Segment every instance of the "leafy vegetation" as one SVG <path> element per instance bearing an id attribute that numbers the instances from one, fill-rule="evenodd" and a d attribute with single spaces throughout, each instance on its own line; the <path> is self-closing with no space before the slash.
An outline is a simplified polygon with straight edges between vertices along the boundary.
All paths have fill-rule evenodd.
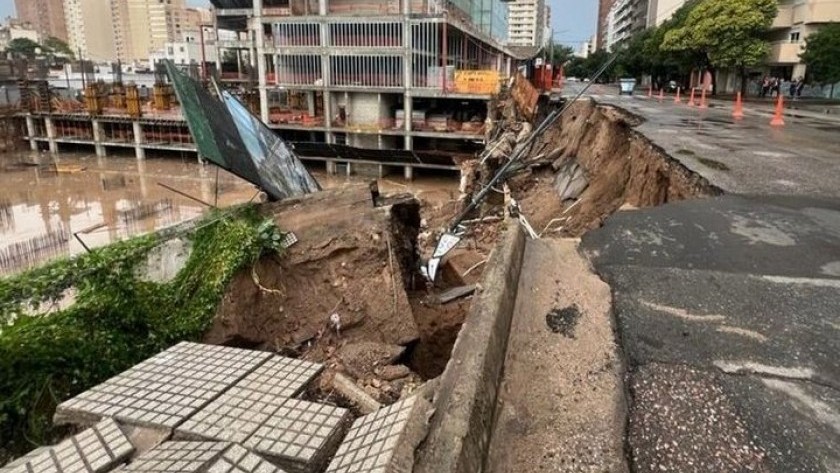
<path id="1" fill-rule="evenodd" d="M 806 48 L 801 58 L 807 66 L 810 76 L 818 83 L 831 85 L 830 97 L 834 96 L 834 84 L 840 81 L 840 37 L 840 23 L 831 23 L 824 26 L 806 39 Z"/>
<path id="2" fill-rule="evenodd" d="M 762 64 L 766 60 L 769 49 L 765 36 L 777 13 L 778 9 L 776 0 L 703 0 L 691 9 L 682 26 L 669 30 L 665 35 L 661 46 L 663 50 L 691 54 L 702 59 L 704 65 L 712 69 L 725 68 L 733 68 L 738 70 L 742 79 L 742 91 L 746 86 L 746 69 Z"/>
<path id="3" fill-rule="evenodd" d="M 738 70 L 744 80 L 749 69 L 761 64 L 767 59 L 768 47 L 766 36 L 778 9 L 776 0 L 690 0 L 677 9 L 670 18 L 657 27 L 646 29 L 636 34 L 623 45 L 615 73 L 637 77 L 650 74 L 656 87 L 662 87 L 669 79 L 685 85 L 692 70 L 731 68 Z"/>
<path id="4" fill-rule="evenodd" d="M 24 451 L 52 439 L 54 432 L 50 420 L 56 404 L 98 383 L 155 353 L 182 340 L 197 339 L 211 322 L 218 303 L 229 280 L 240 269 L 254 263 L 261 254 L 279 251 L 283 236 L 272 221 L 261 218 L 253 207 L 243 207 L 233 211 L 212 213 L 199 223 L 191 234 L 192 252 L 185 266 L 172 281 L 164 283 L 146 282 L 137 277 L 137 266 L 160 241 L 154 236 L 144 236 L 98 249 L 76 258 L 58 260 L 21 274 L 0 280 L 0 436 L 0 458 Z M 44 307 L 60 299 L 67 289 L 75 293 L 73 305 L 50 313 L 32 309 L 31 304 Z"/>

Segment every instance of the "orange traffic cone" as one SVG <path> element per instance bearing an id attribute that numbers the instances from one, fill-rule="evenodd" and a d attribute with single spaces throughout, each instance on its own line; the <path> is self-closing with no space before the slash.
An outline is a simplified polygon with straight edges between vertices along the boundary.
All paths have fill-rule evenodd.
<path id="1" fill-rule="evenodd" d="M 704 86 L 701 91 L 701 97 L 699 107 L 701 109 L 707 109 L 708 105 L 706 97 L 706 90 L 705 86 Z"/>
<path id="2" fill-rule="evenodd" d="M 691 91 L 690 98 L 688 102 L 688 106 L 692 107 L 696 106 L 695 95 L 695 88 L 692 88 Z"/>
<path id="3" fill-rule="evenodd" d="M 653 96 L 653 85 L 651 84 L 649 88 L 648 94 L 648 98 L 652 98 Z"/>
<path id="4" fill-rule="evenodd" d="M 737 92 L 735 105 L 732 116 L 736 119 L 740 119 L 744 118 L 742 98 L 741 92 Z"/>
<path id="5" fill-rule="evenodd" d="M 784 126 L 785 124 L 783 117 L 784 103 L 784 98 L 781 92 L 778 96 L 778 98 L 773 119 L 771 121 L 771 126 Z"/>
<path id="6" fill-rule="evenodd" d="M 681 97 L 680 95 L 681 91 L 680 87 L 677 87 L 676 94 L 674 101 L 674 103 L 681 103 Z"/>
<path id="7" fill-rule="evenodd" d="M 659 102 L 663 102 L 664 98 L 664 89 L 661 88 L 660 90 L 659 97 Z"/>

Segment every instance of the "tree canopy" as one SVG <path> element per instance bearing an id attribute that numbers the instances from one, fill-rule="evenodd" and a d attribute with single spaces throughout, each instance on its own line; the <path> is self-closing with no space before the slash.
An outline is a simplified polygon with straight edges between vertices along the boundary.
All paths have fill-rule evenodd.
<path id="1" fill-rule="evenodd" d="M 667 51 L 698 53 L 704 56 L 709 66 L 717 68 L 733 67 L 741 70 L 761 64 L 767 58 L 768 46 L 765 35 L 777 13 L 778 8 L 776 0 L 703 0 L 693 7 L 681 27 L 672 29 L 664 35 L 662 48 Z"/>
<path id="2" fill-rule="evenodd" d="M 805 51 L 801 54 L 801 58 L 807 66 L 809 74 L 815 81 L 823 84 L 840 82 L 840 24 L 832 23 L 824 26 L 807 38 Z"/>
<path id="3" fill-rule="evenodd" d="M 56 54 L 62 54 L 72 58 L 75 54 L 66 42 L 58 38 L 51 36 L 44 41 L 43 46 L 51 51 Z"/>
<path id="4" fill-rule="evenodd" d="M 42 47 L 36 42 L 27 38 L 16 38 L 9 42 L 7 47 L 7 51 L 19 56 L 30 58 L 34 57 L 37 53 L 37 50 Z"/>

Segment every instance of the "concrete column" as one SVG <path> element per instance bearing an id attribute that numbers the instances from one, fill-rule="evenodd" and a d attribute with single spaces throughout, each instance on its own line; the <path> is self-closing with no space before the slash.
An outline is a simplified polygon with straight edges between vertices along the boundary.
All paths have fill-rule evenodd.
<path id="1" fill-rule="evenodd" d="M 328 90 L 324 90 L 323 95 L 324 119 L 324 125 L 326 129 L 326 136 L 327 142 L 330 142 L 329 138 L 332 126 L 331 122 L 332 120 L 333 114 L 331 106 L 331 92 Z"/>
<path id="2" fill-rule="evenodd" d="M 33 151 L 38 151 L 38 147 L 37 142 L 35 139 L 36 133 L 35 120 L 31 115 L 27 115 L 26 118 L 27 136 L 29 140 L 30 144 L 30 149 Z"/>
<path id="3" fill-rule="evenodd" d="M 327 4 L 327 0 L 319 0 L 319 10 L 318 14 L 321 16 L 326 16 L 328 12 Z"/>
<path id="4" fill-rule="evenodd" d="M 336 162 L 332 160 L 328 160 L 327 162 L 326 160 L 326 166 L 327 174 L 330 175 L 336 175 L 337 173 L 337 164 Z"/>
<path id="5" fill-rule="evenodd" d="M 413 146 L 411 132 L 411 122 L 413 110 L 413 99 L 410 94 L 406 93 L 404 100 L 404 107 L 405 121 L 404 125 L 405 137 L 405 150 L 413 150 Z"/>
<path id="6" fill-rule="evenodd" d="M 96 156 L 102 157 L 106 156 L 106 151 L 104 143 L 104 132 L 102 124 L 99 120 L 92 120 L 93 136 L 95 151 Z"/>
<path id="7" fill-rule="evenodd" d="M 378 177 L 380 178 L 384 178 L 387 174 L 385 168 L 385 166 L 381 164 L 379 164 L 378 167 Z"/>
<path id="8" fill-rule="evenodd" d="M 307 107 L 307 111 L 310 116 L 314 116 L 316 108 L 315 99 L 315 91 L 306 91 Z"/>
<path id="9" fill-rule="evenodd" d="M 413 166 L 405 166 L 404 169 L 404 179 L 408 181 L 412 181 L 413 179 Z"/>
<path id="10" fill-rule="evenodd" d="M 54 154 L 58 153 L 58 146 L 56 140 L 56 133 L 54 124 L 52 118 L 46 116 L 45 121 L 46 130 L 49 146 L 49 151 Z"/>
<path id="11" fill-rule="evenodd" d="M 217 74 L 221 77 L 222 67 L 221 68 L 222 60 L 222 50 L 220 47 L 218 21 L 218 17 L 215 15 L 213 15 L 213 25 L 215 36 L 214 44 L 214 48 L 216 52 L 216 56 L 215 65 Z"/>
<path id="12" fill-rule="evenodd" d="M 347 162 L 346 165 L 346 174 L 348 177 L 352 175 L 352 164 L 349 162 Z"/>
<path id="13" fill-rule="evenodd" d="M 132 122 L 135 147 L 135 152 L 137 160 L 141 160 L 145 159 L 145 150 L 143 147 L 145 140 L 143 134 L 142 126 L 139 121 Z"/>
<path id="14" fill-rule="evenodd" d="M 253 0 L 254 17 L 252 24 L 252 29 L 256 43 L 256 62 L 258 77 L 261 121 L 269 123 L 269 109 L 267 89 L 267 65 L 265 49 L 265 36 L 263 30 L 262 14 L 263 4 L 263 0 Z"/>

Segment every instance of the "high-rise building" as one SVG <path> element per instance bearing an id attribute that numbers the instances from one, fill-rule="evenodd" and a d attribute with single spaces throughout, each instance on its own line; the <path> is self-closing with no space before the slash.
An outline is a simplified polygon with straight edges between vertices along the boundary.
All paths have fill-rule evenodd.
<path id="1" fill-rule="evenodd" d="M 68 41 L 68 33 L 66 25 L 63 0 L 15 0 L 15 4 L 18 17 L 22 21 L 30 23 L 42 38 L 55 37 L 64 41 Z"/>
<path id="2" fill-rule="evenodd" d="M 658 26 L 672 17 L 675 12 L 687 2 L 687 0 L 649 0 L 648 4 L 647 21 L 647 28 Z"/>
<path id="3" fill-rule="evenodd" d="M 609 14 L 612 7 L 616 0 L 599 0 L 597 25 L 596 32 L 596 40 L 595 49 L 598 50 L 605 48 L 607 40 L 609 25 Z"/>
<path id="4" fill-rule="evenodd" d="M 179 41 L 186 26 L 186 9 L 184 0 L 118 0 L 125 3 L 125 7 L 127 30 L 124 43 L 123 60 L 142 61 L 148 60 L 151 53 L 163 49 L 167 42 Z"/>
<path id="5" fill-rule="evenodd" d="M 606 34 L 602 41 L 602 46 L 609 51 L 613 51 L 626 41 L 636 33 L 643 30 L 647 27 L 649 2 L 646 0 L 616 0 L 612 5 L 607 15 L 606 24 Z"/>
<path id="6" fill-rule="evenodd" d="M 550 11 L 544 0 L 514 0 L 508 4 L 508 44 L 516 46 L 542 46 L 546 40 L 544 37 L 546 26 L 549 22 Z"/>
<path id="7" fill-rule="evenodd" d="M 112 10 L 112 0 L 65 0 L 64 9 L 69 45 L 75 51 L 81 52 L 82 57 L 96 61 L 114 61 L 117 57 L 117 52 Z"/>
<path id="8" fill-rule="evenodd" d="M 831 1 L 817 0 L 780 0 L 778 13 L 772 24 L 770 36 L 771 46 L 771 52 L 768 64 L 774 70 L 774 74 L 788 79 L 793 79 L 805 76 L 806 66 L 801 61 L 799 54 L 804 51 L 805 41 L 808 36 L 819 30 L 820 27 L 828 23 L 840 22 L 840 3 Z"/>

